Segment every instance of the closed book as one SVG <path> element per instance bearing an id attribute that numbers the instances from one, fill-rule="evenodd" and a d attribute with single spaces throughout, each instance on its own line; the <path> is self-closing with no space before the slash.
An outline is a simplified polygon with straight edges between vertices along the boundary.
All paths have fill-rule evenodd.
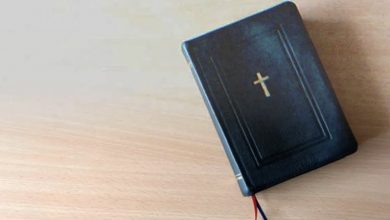
<path id="1" fill-rule="evenodd" d="M 289 179 L 349 155 L 357 150 L 357 143 L 343 113 L 295 4 L 291 2 L 284 2 L 274 7 L 184 42 L 182 46 L 183 52 L 191 68 L 214 123 L 243 194 L 248 196 Z"/>

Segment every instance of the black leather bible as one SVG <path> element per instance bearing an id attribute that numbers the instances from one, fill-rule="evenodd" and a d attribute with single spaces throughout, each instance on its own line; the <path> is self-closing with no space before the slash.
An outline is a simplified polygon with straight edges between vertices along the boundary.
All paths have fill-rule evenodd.
<path id="1" fill-rule="evenodd" d="M 284 2 L 274 7 L 184 42 L 182 46 L 183 52 L 191 68 L 220 137 L 243 194 L 247 196 L 339 159 L 356 151 L 357 144 L 336 97 L 298 11 L 292 2 Z"/>

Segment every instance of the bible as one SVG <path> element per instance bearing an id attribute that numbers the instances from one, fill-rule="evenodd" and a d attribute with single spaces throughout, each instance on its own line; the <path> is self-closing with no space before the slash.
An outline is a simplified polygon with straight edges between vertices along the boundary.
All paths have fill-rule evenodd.
<path id="1" fill-rule="evenodd" d="M 189 64 L 228 157 L 243 195 L 250 196 L 260 191 L 349 155 L 357 150 L 357 143 L 344 115 L 296 6 L 291 2 L 284 2 L 276 6 L 186 41 L 182 45 L 182 50 Z"/>

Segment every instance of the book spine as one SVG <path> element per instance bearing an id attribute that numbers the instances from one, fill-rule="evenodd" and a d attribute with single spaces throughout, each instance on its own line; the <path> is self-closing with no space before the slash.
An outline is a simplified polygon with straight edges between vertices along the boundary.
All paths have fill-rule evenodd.
<path id="1" fill-rule="evenodd" d="M 241 191 L 244 196 L 250 196 L 253 194 L 250 190 L 244 178 L 233 153 L 230 146 L 225 134 L 222 129 L 221 125 L 219 121 L 208 97 L 205 91 L 204 87 L 196 69 L 188 52 L 187 46 L 184 42 L 182 45 L 182 51 L 185 57 L 197 84 L 207 108 L 220 139 L 223 145 L 226 154 L 230 163 L 235 176 Z"/>

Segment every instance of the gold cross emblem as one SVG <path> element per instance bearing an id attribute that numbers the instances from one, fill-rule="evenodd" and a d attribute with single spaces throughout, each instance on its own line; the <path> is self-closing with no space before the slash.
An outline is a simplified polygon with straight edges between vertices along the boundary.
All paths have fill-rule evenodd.
<path id="1" fill-rule="evenodd" d="M 257 77 L 258 79 L 252 83 L 255 84 L 253 85 L 260 84 L 264 92 L 266 97 L 270 97 L 270 93 L 265 83 L 265 81 L 269 79 L 269 76 L 262 77 L 260 72 L 257 73 Z"/>

